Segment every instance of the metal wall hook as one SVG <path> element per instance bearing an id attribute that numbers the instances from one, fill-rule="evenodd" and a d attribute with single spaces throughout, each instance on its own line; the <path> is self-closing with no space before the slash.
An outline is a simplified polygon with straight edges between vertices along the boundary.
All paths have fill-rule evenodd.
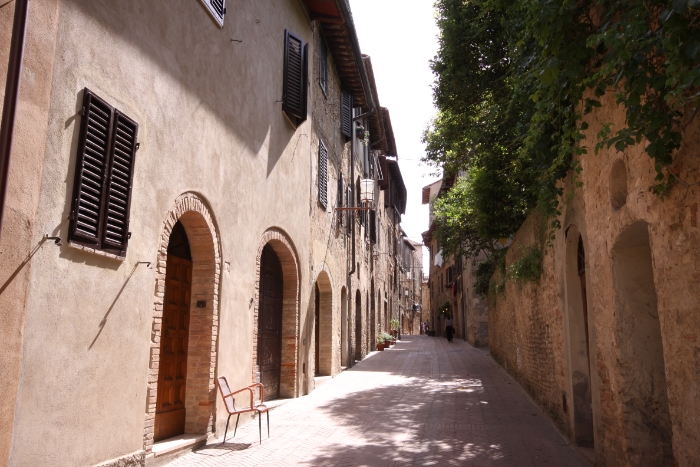
<path id="1" fill-rule="evenodd" d="M 147 269 L 152 269 L 151 262 L 149 261 L 138 261 L 137 264 L 146 264 Z"/>
<path id="2" fill-rule="evenodd" d="M 53 240 L 56 245 L 59 246 L 63 246 L 62 240 L 61 237 L 57 236 L 49 236 L 49 234 L 45 234 L 44 239 L 47 240 Z"/>

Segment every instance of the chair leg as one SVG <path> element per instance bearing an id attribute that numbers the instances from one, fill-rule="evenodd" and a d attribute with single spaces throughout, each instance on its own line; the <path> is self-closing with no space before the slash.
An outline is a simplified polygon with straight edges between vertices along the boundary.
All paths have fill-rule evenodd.
<path id="1" fill-rule="evenodd" d="M 227 422 L 224 436 L 223 440 L 221 444 L 223 445 L 225 443 L 226 439 L 227 432 L 230 420 L 231 414 L 230 414 L 227 420 Z"/>
<path id="2" fill-rule="evenodd" d="M 267 417 L 267 421 L 268 435 L 268 440 L 270 436 L 270 431 L 269 414 L 269 409 L 266 413 Z"/>
<path id="3" fill-rule="evenodd" d="M 237 416 L 237 418 L 234 430 L 234 438 L 235 438 L 237 427 L 239 420 L 240 416 L 240 412 Z"/>
<path id="4" fill-rule="evenodd" d="M 260 445 L 261 443 L 261 414 L 262 413 L 258 412 L 259 426 L 259 431 Z"/>

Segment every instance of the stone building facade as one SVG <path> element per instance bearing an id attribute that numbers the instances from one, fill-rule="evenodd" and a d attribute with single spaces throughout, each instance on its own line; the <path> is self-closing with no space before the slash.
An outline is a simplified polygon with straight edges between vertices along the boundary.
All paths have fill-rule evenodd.
<path id="1" fill-rule="evenodd" d="M 595 130 L 589 131 L 583 143 L 590 151 L 580 158 L 582 187 L 576 187 L 569 177 L 561 187 L 573 196 L 562 198 L 561 226 L 552 244 L 547 246 L 542 220 L 532 215 L 519 230 L 505 260 L 508 266 L 518 259 L 522 247 L 538 246 L 543 252 L 542 275 L 539 282 L 520 286 L 507 282 L 504 293 L 489 295 L 489 342 L 491 353 L 539 403 L 592 464 L 599 466 L 700 466 L 700 449 L 697 442 L 700 431 L 700 404 L 697 397 L 700 385 L 700 332 L 698 280 L 700 276 L 700 232 L 697 220 L 697 208 L 700 197 L 700 163 L 694 152 L 698 139 L 699 126 L 693 123 L 685 129 L 683 146 L 678 150 L 671 170 L 682 178 L 662 200 L 648 190 L 654 184 L 655 170 L 641 143 L 621 153 L 609 148 L 596 155 L 591 149 L 596 144 Z M 624 114 L 615 104 L 612 95 L 607 96 L 602 107 L 586 117 L 592 129 L 611 121 L 617 129 L 623 125 Z"/>
<path id="2" fill-rule="evenodd" d="M 397 243 L 401 242 L 400 220 L 407 204 L 388 110 L 381 107 L 368 56 L 362 56 L 347 1 L 310 0 L 259 1 L 221 10 L 210 0 L 149 1 L 31 0 L 29 11 L 8 190 L 0 240 L 0 387 L 0 465 L 141 465 L 162 461 L 162 439 L 184 432 L 183 449 L 222 435 L 227 416 L 216 380 L 224 375 L 233 389 L 261 380 L 275 397 L 297 397 L 313 391 L 318 377 L 333 376 L 374 350 L 374 337 L 399 310 Z M 0 6 L 0 76 L 6 80 L 16 1 Z M 373 179 L 375 197 L 370 211 L 337 211 L 337 207 L 358 207 L 359 179 Z M 348 113 L 341 96 L 352 96 Z"/>
<path id="3" fill-rule="evenodd" d="M 429 229 L 422 234 L 424 243 L 430 251 L 430 260 L 428 284 L 430 299 L 430 326 L 438 336 L 445 336 L 445 321 L 448 316 L 452 317 L 454 337 L 465 340 L 475 347 L 488 346 L 488 311 L 487 300 L 474 291 L 474 270 L 477 264 L 485 258 L 483 254 L 473 257 L 446 257 L 438 241 L 433 235 L 435 228 L 434 216 L 432 210 L 433 204 L 438 197 L 449 190 L 454 184 L 456 176 L 445 178 L 423 188 L 422 197 L 423 204 L 430 204 Z"/>

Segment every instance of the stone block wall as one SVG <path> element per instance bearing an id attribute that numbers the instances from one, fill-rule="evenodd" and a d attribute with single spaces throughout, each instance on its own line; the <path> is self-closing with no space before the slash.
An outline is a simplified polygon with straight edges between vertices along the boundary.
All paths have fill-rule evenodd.
<path id="1" fill-rule="evenodd" d="M 700 193 L 700 161 L 694 152 L 700 137 L 700 128 L 696 122 L 686 122 L 683 145 L 674 156 L 672 171 L 681 178 L 662 199 L 650 191 L 657 173 L 641 142 L 621 153 L 612 148 L 595 154 L 596 134 L 602 123 L 612 123 L 614 129 L 624 126 L 624 116 L 611 95 L 606 95 L 601 108 L 586 117 L 591 129 L 581 144 L 589 149 L 580 159 L 582 187 L 574 187 L 570 178 L 562 182 L 561 226 L 550 246 L 544 248 L 543 271 L 540 282 L 522 285 L 507 283 L 504 295 L 489 295 L 489 344 L 493 355 L 529 392 L 576 444 L 594 447 L 597 466 L 700 466 L 697 435 L 700 431 L 700 297 L 700 230 L 696 219 Z M 507 256 L 507 265 L 516 260 L 520 247 L 536 243 L 537 221 L 533 216 L 520 229 Z"/>

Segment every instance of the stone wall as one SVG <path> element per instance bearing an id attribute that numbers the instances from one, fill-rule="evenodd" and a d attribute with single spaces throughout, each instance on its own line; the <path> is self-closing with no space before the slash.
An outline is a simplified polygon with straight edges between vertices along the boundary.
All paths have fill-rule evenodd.
<path id="1" fill-rule="evenodd" d="M 466 258 L 462 276 L 463 303 L 464 309 L 466 334 L 465 338 L 472 346 L 479 347 L 488 346 L 488 313 L 487 298 L 479 296 L 474 290 L 474 285 L 475 279 L 474 272 L 477 264 L 485 259 L 485 254 L 477 257 Z"/>
<path id="2" fill-rule="evenodd" d="M 582 187 L 574 188 L 570 179 L 563 182 L 565 196 L 562 200 L 561 227 L 550 247 L 544 249 L 543 273 L 539 283 L 521 286 L 508 282 L 504 294 L 489 296 L 489 337 L 492 354 L 525 387 L 571 439 L 580 446 L 593 446 L 598 466 L 692 466 L 700 464 L 697 435 L 700 431 L 700 327 L 698 283 L 700 279 L 700 232 L 696 221 L 700 192 L 700 162 L 694 153 L 699 136 L 697 123 L 684 127 L 684 143 L 674 158 L 672 170 L 682 178 L 662 200 L 650 192 L 656 172 L 641 143 L 620 154 L 612 148 L 594 155 L 595 136 L 601 124 L 612 121 L 614 129 L 622 126 L 624 116 L 608 94 L 601 109 L 586 117 L 591 129 L 583 142 L 589 152 L 580 158 Z M 517 234 L 507 256 L 507 265 L 516 259 L 520 247 L 535 243 L 538 222 L 530 217 Z"/>

